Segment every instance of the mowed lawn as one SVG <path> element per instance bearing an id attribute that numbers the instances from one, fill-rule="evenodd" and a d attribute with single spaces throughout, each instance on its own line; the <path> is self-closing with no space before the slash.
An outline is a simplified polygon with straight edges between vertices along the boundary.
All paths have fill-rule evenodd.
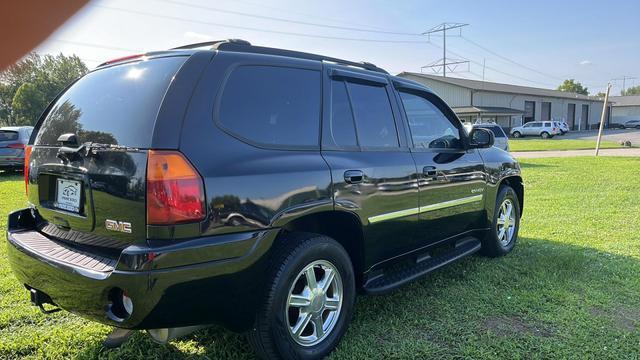
<path id="1" fill-rule="evenodd" d="M 550 139 L 531 138 L 517 139 L 510 138 L 509 141 L 510 151 L 514 152 L 525 151 L 540 151 L 563 150 L 576 150 L 595 149 L 596 145 L 596 140 L 566 139 L 557 136 Z M 600 147 L 601 148 L 621 148 L 622 146 L 612 141 L 602 141 Z"/>
<path id="2" fill-rule="evenodd" d="M 526 186 L 525 214 L 523 219 L 519 243 L 510 255 L 495 260 L 475 255 L 387 295 L 358 297 L 354 321 L 341 344 L 332 355 L 331 359 L 385 359 L 442 358 L 605 359 L 640 358 L 640 193 L 638 189 L 640 158 L 581 158 L 527 160 L 522 162 Z M 5 246 L 0 246 L 0 358 L 107 358 L 112 359 L 147 358 L 172 358 L 241 359 L 253 357 L 241 336 L 216 328 L 202 331 L 165 346 L 153 344 L 144 333 L 137 334 L 118 350 L 101 350 L 101 341 L 110 329 L 66 313 L 43 315 L 29 305 L 26 292 L 13 276 L 6 263 Z M 19 177 L 0 177 L 0 212 L 4 214 L 24 204 L 23 183 Z"/>

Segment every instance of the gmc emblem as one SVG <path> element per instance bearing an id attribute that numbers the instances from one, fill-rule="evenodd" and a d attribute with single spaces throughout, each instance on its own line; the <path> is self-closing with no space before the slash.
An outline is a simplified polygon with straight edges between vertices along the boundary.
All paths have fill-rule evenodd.
<path id="1" fill-rule="evenodd" d="M 132 223 L 119 221 L 107 219 L 105 221 L 105 227 L 107 230 L 120 232 L 127 233 L 132 233 L 131 224 Z"/>

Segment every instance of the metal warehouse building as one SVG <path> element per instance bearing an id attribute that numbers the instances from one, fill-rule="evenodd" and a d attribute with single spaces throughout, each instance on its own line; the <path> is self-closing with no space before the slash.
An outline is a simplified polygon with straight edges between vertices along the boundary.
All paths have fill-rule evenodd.
<path id="1" fill-rule="evenodd" d="M 565 121 L 572 130 L 582 130 L 598 128 L 604 101 L 596 98 L 578 94 L 546 89 L 472 80 L 406 72 L 402 72 L 399 76 L 421 83 L 430 88 L 451 106 L 463 122 L 474 122 L 478 119 L 484 122 L 495 122 L 507 129 L 532 121 L 551 120 Z"/>
<path id="2" fill-rule="evenodd" d="M 611 117 L 611 123 L 622 124 L 628 121 L 633 120 L 640 120 L 640 95 L 636 96 L 614 96 L 609 99 L 612 104 Z"/>

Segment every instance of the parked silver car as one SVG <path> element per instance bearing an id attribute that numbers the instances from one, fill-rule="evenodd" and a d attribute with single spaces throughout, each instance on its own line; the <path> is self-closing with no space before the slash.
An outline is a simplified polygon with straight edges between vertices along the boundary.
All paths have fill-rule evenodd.
<path id="1" fill-rule="evenodd" d="M 512 128 L 511 134 L 514 138 L 518 138 L 526 136 L 539 136 L 545 139 L 550 138 L 561 133 L 559 128 L 551 121 L 535 121 L 527 123 L 522 126 Z"/>
<path id="2" fill-rule="evenodd" d="M 561 135 L 563 135 L 569 132 L 569 128 L 567 123 L 562 121 L 556 121 L 558 122 L 554 122 L 555 126 L 559 128 L 561 133 Z"/>
<path id="3" fill-rule="evenodd" d="M 494 134 L 495 139 L 494 146 L 503 150 L 509 151 L 509 147 L 508 138 L 502 127 L 496 124 L 478 124 L 472 126 L 475 128 L 483 128 L 492 131 Z"/>
<path id="4" fill-rule="evenodd" d="M 628 129 L 633 128 L 640 129 L 640 120 L 631 120 L 626 122 L 625 121 L 624 128 Z"/>
<path id="5" fill-rule="evenodd" d="M 25 149 L 31 135 L 33 127 L 29 126 L 23 126 L 21 127 L 0 127 L 0 169 L 21 169 L 24 167 Z"/>

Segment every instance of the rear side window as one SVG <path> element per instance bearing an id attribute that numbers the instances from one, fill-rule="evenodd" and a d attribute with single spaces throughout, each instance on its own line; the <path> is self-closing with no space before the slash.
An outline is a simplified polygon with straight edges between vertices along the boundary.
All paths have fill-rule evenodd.
<path id="1" fill-rule="evenodd" d="M 346 82 L 350 97 L 358 135 L 359 145 L 363 147 L 394 148 L 399 147 L 398 137 L 395 122 L 387 92 L 384 86 L 375 86 L 352 82 Z"/>
<path id="2" fill-rule="evenodd" d="M 480 126 L 480 128 L 484 128 L 489 130 L 493 132 L 495 137 L 497 138 L 501 137 L 505 137 L 505 135 L 502 129 L 498 126 Z"/>
<path id="3" fill-rule="evenodd" d="M 319 142 L 321 95 L 320 71 L 306 69 L 266 66 L 240 66 L 233 71 L 227 81 L 220 100 L 218 122 L 226 130 L 242 139 L 259 144 L 271 146 L 316 147 Z"/>
<path id="4" fill-rule="evenodd" d="M 545 122 L 544 125 L 544 127 L 551 127 L 551 123 L 549 122 Z"/>
<path id="5" fill-rule="evenodd" d="M 113 144 L 143 148 L 150 147 L 155 121 L 163 98 L 174 76 L 187 57 L 168 57 L 114 66 L 89 73 L 74 84 L 58 99 L 42 123 L 34 141 L 35 145 L 57 145 L 57 139 L 61 134 L 76 133 L 79 143 L 90 142 Z"/>
<path id="6" fill-rule="evenodd" d="M 0 141 L 11 141 L 18 140 L 19 136 L 18 132 L 16 131 L 4 130 L 0 130 Z"/>
<path id="7" fill-rule="evenodd" d="M 331 140 L 333 144 L 339 147 L 357 147 L 357 142 L 356 133 L 352 111 L 344 81 L 336 81 L 332 81 L 331 104 L 331 117 L 329 123 Z"/>

